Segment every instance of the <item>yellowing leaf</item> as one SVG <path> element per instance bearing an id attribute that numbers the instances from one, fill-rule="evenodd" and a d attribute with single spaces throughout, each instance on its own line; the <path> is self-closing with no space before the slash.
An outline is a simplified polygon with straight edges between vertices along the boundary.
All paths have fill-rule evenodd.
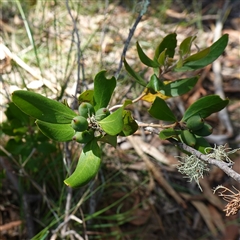
<path id="1" fill-rule="evenodd" d="M 141 100 L 146 101 L 150 103 L 155 102 L 153 101 L 157 98 L 156 97 L 162 98 L 161 99 L 165 100 L 170 98 L 170 96 L 167 96 L 159 92 L 151 93 L 147 87 L 143 92 L 142 96 L 143 95 L 143 97 L 141 99 Z"/>

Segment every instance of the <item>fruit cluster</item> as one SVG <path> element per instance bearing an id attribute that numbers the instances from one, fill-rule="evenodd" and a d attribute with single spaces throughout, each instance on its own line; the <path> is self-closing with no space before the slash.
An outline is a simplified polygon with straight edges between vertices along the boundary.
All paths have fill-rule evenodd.
<path id="1" fill-rule="evenodd" d="M 79 105 L 78 111 L 79 115 L 73 118 L 71 122 L 71 127 L 75 130 L 75 134 L 72 139 L 72 140 L 76 141 L 80 143 L 87 143 L 93 139 L 95 130 L 99 130 L 99 126 L 97 122 L 100 121 L 106 117 L 111 114 L 107 108 L 102 108 L 98 109 L 95 113 L 94 107 L 88 102 L 84 102 Z"/>
<path id="2" fill-rule="evenodd" d="M 190 146 L 194 147 L 196 145 L 197 141 L 197 136 L 203 137 L 206 136 L 210 135 L 212 132 L 213 131 L 212 126 L 206 123 L 203 118 L 202 119 L 199 115 L 195 115 L 191 117 L 186 121 L 186 125 L 187 129 L 183 130 L 180 135 L 182 141 Z"/>

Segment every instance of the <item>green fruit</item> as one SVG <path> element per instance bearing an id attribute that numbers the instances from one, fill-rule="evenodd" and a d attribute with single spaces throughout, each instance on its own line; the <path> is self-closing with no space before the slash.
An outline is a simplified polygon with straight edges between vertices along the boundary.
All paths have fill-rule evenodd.
<path id="1" fill-rule="evenodd" d="M 83 117 L 88 118 L 90 115 L 90 117 L 95 114 L 93 113 L 95 112 L 93 107 L 90 103 L 86 102 L 82 102 L 79 106 L 78 111 L 79 111 L 79 115 Z"/>
<path id="2" fill-rule="evenodd" d="M 91 140 L 93 139 L 94 135 L 94 131 L 92 130 L 87 130 L 82 132 L 78 132 L 73 136 L 72 140 L 73 140 L 80 143 L 87 143 Z"/>
<path id="3" fill-rule="evenodd" d="M 101 108 L 97 110 L 95 115 L 95 119 L 98 121 L 100 121 L 110 115 L 110 111 L 106 108 Z"/>
<path id="4" fill-rule="evenodd" d="M 204 154 L 209 153 L 210 153 L 211 149 L 210 148 L 211 146 L 206 139 L 200 136 L 196 136 L 197 140 L 196 145 L 193 147 L 197 150 Z"/>
<path id="5" fill-rule="evenodd" d="M 88 122 L 87 119 L 81 116 L 77 116 L 75 117 L 74 117 L 71 123 L 72 128 L 77 131 L 81 132 L 87 130 L 88 126 Z"/>
<path id="6" fill-rule="evenodd" d="M 188 130 L 183 130 L 180 135 L 180 136 L 182 140 L 182 142 L 183 142 L 192 147 L 194 147 L 196 143 L 197 140 L 196 139 L 195 135 L 193 134 Z"/>
<path id="7" fill-rule="evenodd" d="M 191 117 L 187 120 L 186 125 L 188 129 L 194 132 L 202 128 L 204 124 L 204 120 L 198 115 L 195 115 Z"/>
<path id="8" fill-rule="evenodd" d="M 203 127 L 199 130 L 198 131 L 194 131 L 195 134 L 199 136 L 207 136 L 212 134 L 213 130 L 212 126 L 206 123 L 204 123 Z"/>

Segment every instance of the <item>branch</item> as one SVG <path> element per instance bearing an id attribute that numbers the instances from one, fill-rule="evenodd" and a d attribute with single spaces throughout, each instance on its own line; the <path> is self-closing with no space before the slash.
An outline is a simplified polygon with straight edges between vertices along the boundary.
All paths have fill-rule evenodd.
<path id="1" fill-rule="evenodd" d="M 76 109 L 78 105 L 78 101 L 76 96 L 77 96 L 79 88 L 80 88 L 80 70 L 82 70 L 83 80 L 84 78 L 84 68 L 82 63 L 83 55 L 82 57 L 81 44 L 81 40 L 79 34 L 79 32 L 77 26 L 77 16 L 75 20 L 72 14 L 69 6 L 69 2 L 70 1 L 66 0 L 66 4 L 67 10 L 70 16 L 73 23 L 73 26 L 72 37 L 74 41 L 74 34 L 75 34 L 77 39 L 76 43 L 77 49 L 77 82 L 75 92 L 75 96 L 73 104 L 72 102 L 73 109 Z"/>
<path id="2" fill-rule="evenodd" d="M 135 31 L 138 24 L 141 20 L 144 14 L 146 13 L 147 9 L 148 6 L 150 2 L 148 0 L 144 0 L 141 11 L 140 11 L 138 16 L 133 26 L 129 31 L 129 34 L 127 40 L 125 42 L 124 47 L 122 52 L 121 57 L 119 64 L 119 66 L 115 74 L 115 78 L 117 79 L 121 70 L 122 66 L 123 59 L 124 59 L 129 45 Z"/>
<path id="3" fill-rule="evenodd" d="M 188 152 L 202 160 L 210 164 L 212 164 L 218 167 L 222 170 L 229 176 L 233 178 L 235 180 L 240 183 L 240 174 L 239 174 L 232 169 L 231 166 L 234 164 L 221 161 L 216 159 L 210 158 L 206 155 L 187 145 L 181 142 L 179 142 L 173 139 L 168 139 L 168 141 L 175 145 L 176 145 L 183 150 Z M 151 127 L 147 127 L 144 129 L 155 134 L 159 135 L 160 131 Z"/>

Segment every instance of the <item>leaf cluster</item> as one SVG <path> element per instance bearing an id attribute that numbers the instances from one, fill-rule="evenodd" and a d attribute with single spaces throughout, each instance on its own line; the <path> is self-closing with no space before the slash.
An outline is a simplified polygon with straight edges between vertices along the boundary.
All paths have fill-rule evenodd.
<path id="1" fill-rule="evenodd" d="M 125 109 L 129 104 L 133 104 L 137 101 L 149 101 L 151 105 L 147 112 L 154 118 L 172 124 L 168 127 L 166 125 L 159 135 L 160 139 L 168 139 L 173 138 L 195 148 L 203 153 L 210 146 L 203 137 L 211 133 L 212 128 L 205 123 L 205 119 L 214 112 L 218 112 L 228 104 L 228 100 L 223 100 L 218 95 L 213 95 L 202 97 L 188 108 L 180 120 L 175 115 L 168 105 L 166 101 L 169 98 L 180 96 L 190 91 L 196 84 L 198 80 L 198 76 L 170 81 L 164 80 L 164 74 L 170 71 L 193 71 L 204 67 L 211 63 L 223 53 L 228 41 L 228 35 L 224 35 L 209 47 L 192 54 L 191 49 L 196 36 L 192 36 L 188 37 L 181 42 L 178 51 L 178 57 L 175 56 L 177 44 L 177 33 L 171 33 L 162 40 L 155 50 L 154 58 L 152 59 L 147 56 L 142 49 L 139 43 L 137 43 L 137 50 L 140 61 L 148 67 L 153 69 L 153 73 L 148 81 L 142 78 L 139 73 L 135 72 L 124 58 L 124 64 L 127 71 L 134 79 L 137 83 L 144 87 L 143 94 L 134 100 L 126 100 L 119 108 L 103 118 L 100 118 L 96 113 L 103 109 L 110 109 L 109 104 L 116 87 L 116 77 L 106 78 L 106 71 L 102 71 L 97 74 L 94 79 L 94 89 L 83 92 L 78 98 L 79 104 L 86 102 L 92 105 L 94 109 L 94 114 L 83 116 L 87 119 L 83 130 L 90 130 L 94 132 L 94 137 L 88 140 L 84 146 L 76 168 L 72 175 L 65 180 L 66 184 L 72 187 L 82 186 L 89 182 L 97 173 L 101 162 L 101 148 L 98 142 L 104 142 L 116 147 L 118 135 L 127 136 L 134 134 L 138 128 L 138 125 L 134 119 L 130 111 Z M 73 126 L 76 122 L 77 113 L 64 104 L 47 98 L 36 93 L 27 91 L 20 90 L 13 93 L 12 98 L 13 103 L 23 112 L 35 119 L 38 127 L 44 135 L 54 140 L 63 142 L 72 140 L 74 136 L 76 141 L 77 127 Z"/>

